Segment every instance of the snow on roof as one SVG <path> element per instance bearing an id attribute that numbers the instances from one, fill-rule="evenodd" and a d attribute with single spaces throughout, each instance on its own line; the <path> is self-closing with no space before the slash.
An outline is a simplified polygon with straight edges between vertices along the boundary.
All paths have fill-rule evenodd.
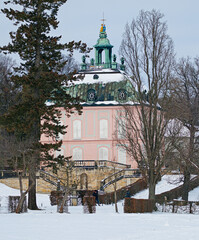
<path id="1" fill-rule="evenodd" d="M 81 102 L 81 105 L 89 105 L 87 106 L 94 105 L 135 105 L 140 103 L 131 101 L 126 102 L 110 101 L 99 101 L 90 103 L 86 102 Z"/>
<path id="2" fill-rule="evenodd" d="M 84 75 L 84 78 L 76 81 L 75 82 L 74 84 L 87 84 L 100 83 L 104 84 L 112 82 L 119 82 L 127 79 L 131 80 L 131 79 L 125 72 L 117 70 L 107 69 L 97 69 L 95 70 L 91 70 L 83 72 L 80 71 L 79 73 Z M 97 75 L 98 77 L 98 79 L 94 79 L 94 75 Z"/>

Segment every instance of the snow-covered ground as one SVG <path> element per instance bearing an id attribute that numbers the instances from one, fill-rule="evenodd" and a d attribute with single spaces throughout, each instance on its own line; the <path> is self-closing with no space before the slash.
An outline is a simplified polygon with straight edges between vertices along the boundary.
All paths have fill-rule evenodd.
<path id="1" fill-rule="evenodd" d="M 166 175 L 164 176 L 163 176 L 161 181 L 156 185 L 156 194 L 159 194 L 177 187 L 182 184 L 181 180 L 182 176 L 180 175 Z M 143 199 L 147 199 L 149 194 L 149 190 L 147 189 L 140 192 L 133 196 L 134 198 Z"/>
<path id="2" fill-rule="evenodd" d="M 159 194 L 168 191 L 181 185 L 182 183 L 182 176 L 180 175 L 166 175 L 164 176 L 163 176 L 161 181 L 156 185 L 156 194 Z M 199 187 L 189 192 L 189 201 L 199 201 Z M 147 189 L 146 189 L 134 195 L 133 198 L 143 199 L 147 199 L 149 194 L 149 190 Z M 192 179 L 194 176 L 193 174 Z"/>
<path id="3" fill-rule="evenodd" d="M 50 206 L 49 196 L 44 194 L 38 194 L 37 197 L 39 207 L 43 209 L 39 211 L 28 211 L 28 213 L 20 214 L 10 214 L 0 213 L 0 240 L 53 240 L 57 239 L 80 240 L 142 240 L 188 240 L 194 240 L 198 238 L 199 234 L 199 215 L 162 213 L 158 212 L 150 214 L 123 214 L 123 202 L 118 203 L 119 209 L 119 214 L 116 214 L 113 205 L 105 206 L 97 206 L 96 214 L 83 214 L 83 206 L 69 207 L 70 214 L 62 214 L 56 213 L 56 206 Z M 0 188 L 1 204 L 5 204 L 5 200 L 8 195 L 18 195 L 19 191 L 0 184 Z M 159 193 L 177 186 L 172 186 L 164 179 L 157 185 L 157 192 Z M 190 200 L 199 200 L 199 187 L 190 192 Z M 140 197 L 147 195 L 147 191 L 143 191 L 142 194 L 135 196 Z"/>

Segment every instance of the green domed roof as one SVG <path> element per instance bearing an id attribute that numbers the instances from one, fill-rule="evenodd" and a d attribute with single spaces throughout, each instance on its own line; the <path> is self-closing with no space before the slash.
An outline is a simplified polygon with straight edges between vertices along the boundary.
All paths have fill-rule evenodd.
<path id="1" fill-rule="evenodd" d="M 97 44 L 93 46 L 96 48 L 113 48 L 113 45 L 111 45 L 109 39 L 107 38 L 107 34 L 105 32 L 101 32 L 99 36 L 100 37 L 97 41 Z"/>

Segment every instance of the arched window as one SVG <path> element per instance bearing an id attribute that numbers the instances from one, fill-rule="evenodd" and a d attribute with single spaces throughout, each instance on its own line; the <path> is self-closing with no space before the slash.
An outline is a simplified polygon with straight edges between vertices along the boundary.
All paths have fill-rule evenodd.
<path id="1" fill-rule="evenodd" d="M 99 160 L 108 160 L 108 148 L 104 147 L 100 147 L 102 148 L 99 148 Z"/>
<path id="2" fill-rule="evenodd" d="M 103 119 L 101 120 L 100 121 L 100 138 L 108 138 L 108 120 Z"/>
<path id="3" fill-rule="evenodd" d="M 126 164 L 126 152 L 123 148 L 119 147 L 118 150 L 118 162 L 121 163 Z"/>
<path id="4" fill-rule="evenodd" d="M 73 123 L 73 138 L 76 139 L 81 139 L 81 120 L 74 120 Z"/>
<path id="5" fill-rule="evenodd" d="M 80 148 L 74 148 L 73 151 L 73 155 L 72 153 L 73 159 L 74 160 L 82 160 L 82 149 Z"/>

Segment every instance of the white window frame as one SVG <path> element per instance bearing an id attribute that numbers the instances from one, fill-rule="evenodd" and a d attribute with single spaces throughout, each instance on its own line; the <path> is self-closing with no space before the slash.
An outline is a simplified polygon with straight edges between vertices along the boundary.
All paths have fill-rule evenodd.
<path id="1" fill-rule="evenodd" d="M 99 122 L 100 128 L 100 139 L 107 139 L 108 137 L 108 120 L 106 119 L 100 119 L 100 124 Z"/>
<path id="2" fill-rule="evenodd" d="M 126 150 L 121 147 L 118 147 L 118 163 L 126 164 L 127 160 L 127 157 Z"/>
<path id="3" fill-rule="evenodd" d="M 78 147 L 74 147 L 76 148 L 73 148 L 72 152 L 72 156 L 73 160 L 83 160 L 83 152 L 82 148 Z"/>
<path id="4" fill-rule="evenodd" d="M 109 156 L 109 149 L 106 147 L 100 147 L 98 151 L 99 151 L 99 160 L 108 160 Z"/>
<path id="5" fill-rule="evenodd" d="M 125 139 L 125 134 L 126 136 L 125 129 L 122 127 L 125 127 L 126 122 L 124 118 L 121 118 L 117 120 L 117 124 L 118 134 L 118 139 Z"/>
<path id="6" fill-rule="evenodd" d="M 81 139 L 82 131 L 81 132 L 82 125 L 81 127 L 82 123 L 81 120 L 77 119 L 73 121 L 73 139 Z"/>

